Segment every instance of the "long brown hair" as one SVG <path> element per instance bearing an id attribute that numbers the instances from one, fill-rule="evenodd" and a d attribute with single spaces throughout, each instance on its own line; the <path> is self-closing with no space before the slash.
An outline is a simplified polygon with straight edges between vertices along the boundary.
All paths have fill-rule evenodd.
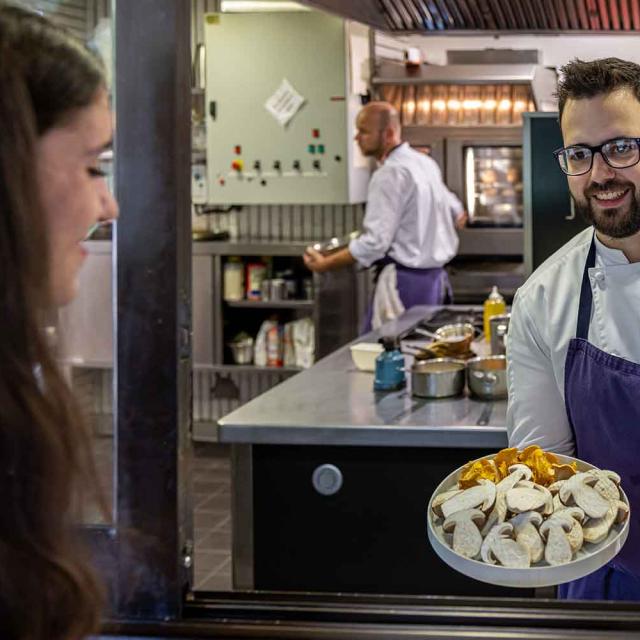
<path id="1" fill-rule="evenodd" d="M 101 590 L 91 568 L 79 552 L 73 525 L 78 487 L 95 486 L 90 440 L 74 400 L 43 337 L 40 319 L 49 302 L 47 231 L 37 192 L 34 165 L 38 137 L 84 106 L 88 106 L 104 83 L 102 64 L 94 55 L 45 18 L 0 2 L 0 505 L 0 636 L 5 640 L 76 640 L 96 630 L 102 598 Z"/>

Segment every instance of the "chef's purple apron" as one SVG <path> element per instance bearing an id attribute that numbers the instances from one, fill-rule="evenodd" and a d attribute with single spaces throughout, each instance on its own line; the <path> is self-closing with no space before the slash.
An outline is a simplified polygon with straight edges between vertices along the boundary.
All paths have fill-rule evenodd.
<path id="1" fill-rule="evenodd" d="M 450 285 L 447 272 L 443 267 L 422 269 L 410 268 L 400 264 L 389 257 L 386 257 L 373 265 L 376 270 L 375 280 L 376 284 L 382 269 L 389 264 L 393 263 L 396 267 L 398 295 L 405 309 L 420 305 L 441 305 L 448 299 L 452 298 Z M 373 297 L 369 304 L 362 332 L 366 333 L 372 330 L 371 324 L 373 313 Z"/>
<path id="2" fill-rule="evenodd" d="M 565 366 L 565 406 L 576 444 L 576 456 L 600 468 L 614 471 L 621 476 L 621 484 L 630 500 L 631 514 L 629 539 L 619 554 L 609 563 L 597 571 L 581 579 L 558 586 L 558 597 L 570 599 L 625 600 L 640 600 L 640 546 L 634 537 L 640 533 L 640 460 L 640 365 L 602 351 L 588 342 L 588 335 L 592 304 L 592 293 L 588 270 L 595 266 L 595 238 L 593 238 L 583 272 L 576 336 L 570 341 Z"/>

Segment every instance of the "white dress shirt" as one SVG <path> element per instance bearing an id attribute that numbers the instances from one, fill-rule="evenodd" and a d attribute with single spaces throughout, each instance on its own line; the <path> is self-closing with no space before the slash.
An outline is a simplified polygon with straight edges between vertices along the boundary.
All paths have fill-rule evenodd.
<path id="1" fill-rule="evenodd" d="M 374 173 L 369 183 L 365 216 L 363 222 L 363 234 L 350 242 L 349 249 L 354 258 L 366 268 L 387 255 L 404 266 L 414 268 L 430 268 L 443 266 L 455 256 L 459 242 L 455 226 L 455 218 L 464 210 L 457 197 L 446 188 L 438 164 L 426 154 L 413 150 L 407 143 L 403 143 L 392 151 L 381 166 Z"/>
<path id="2" fill-rule="evenodd" d="M 589 226 L 542 264 L 517 292 L 513 304 L 507 341 L 508 395 L 507 426 L 510 446 L 522 447 L 533 444 L 558 453 L 573 455 L 575 446 L 564 403 L 564 382 L 565 362 L 569 341 L 575 337 L 582 276 L 594 229 Z M 596 348 L 636 363 L 640 363 L 640 263 L 629 263 L 621 251 L 604 246 L 596 237 L 596 262 L 589 275 L 593 299 L 588 339 Z"/>

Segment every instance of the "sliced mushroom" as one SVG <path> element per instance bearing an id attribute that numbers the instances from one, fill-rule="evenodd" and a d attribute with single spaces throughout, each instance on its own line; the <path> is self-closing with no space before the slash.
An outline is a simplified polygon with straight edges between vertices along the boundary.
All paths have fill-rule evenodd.
<path id="1" fill-rule="evenodd" d="M 526 480 L 531 480 L 532 476 L 532 470 L 527 465 L 521 464 L 514 464 L 508 468 L 509 475 L 502 479 L 497 485 L 497 491 L 501 491 L 505 492 L 511 489 L 519 482 Z"/>
<path id="2" fill-rule="evenodd" d="M 565 508 L 569 508 L 564 505 L 560 499 L 559 494 L 560 493 L 556 493 L 553 497 L 553 512 L 559 511 Z"/>
<path id="3" fill-rule="evenodd" d="M 467 509 L 469 510 L 457 511 L 447 518 L 443 524 L 443 530 L 448 533 L 453 532 L 453 536 L 452 547 L 455 552 L 465 557 L 474 558 L 479 556 L 483 540 L 479 528 L 485 522 L 485 514 L 481 511 L 477 509 Z"/>
<path id="4" fill-rule="evenodd" d="M 494 564 L 497 562 L 506 567 L 517 568 L 526 568 L 530 566 L 529 550 L 512 538 L 513 532 L 513 528 L 511 524 L 507 523 L 502 523 L 493 527 L 484 540 L 481 549 L 481 556 L 484 561 L 490 564 Z"/>
<path id="5" fill-rule="evenodd" d="M 571 530 L 575 521 L 573 518 L 567 515 L 554 515 L 541 524 L 540 530 L 540 534 L 546 542 L 544 556 L 546 561 L 551 565 L 557 565 L 566 563 L 571 561 L 573 557 L 573 550 L 566 534 Z"/>
<path id="6" fill-rule="evenodd" d="M 513 488 L 507 492 L 507 506 L 510 512 L 521 513 L 528 511 L 542 511 L 545 513 L 551 513 L 553 509 L 552 502 L 552 497 L 549 491 L 544 487 L 540 485 L 526 481 L 522 481 Z"/>
<path id="7" fill-rule="evenodd" d="M 614 523 L 620 523 L 624 521 L 628 515 L 629 508 L 623 501 L 615 501 L 610 503 L 607 513 L 603 517 L 590 519 L 583 527 L 584 541 L 596 544 L 605 540 L 608 535 L 610 530 Z"/>
<path id="8" fill-rule="evenodd" d="M 567 507 L 554 512 L 549 519 L 560 517 L 569 516 L 573 521 L 572 527 L 567 533 L 567 538 L 574 554 L 582 547 L 584 538 L 582 526 L 582 523 L 585 519 L 584 511 L 578 507 L 572 506 L 574 507 Z"/>
<path id="9" fill-rule="evenodd" d="M 528 550 L 531 564 L 535 564 L 541 560 L 544 552 L 544 544 L 538 530 L 543 521 L 542 515 L 536 511 L 529 511 L 517 515 L 510 519 L 509 523 L 513 526 L 515 534 L 516 541 Z"/>
<path id="10" fill-rule="evenodd" d="M 431 507 L 436 516 L 441 517 L 443 516 L 441 506 L 444 502 L 456 495 L 462 493 L 463 489 L 454 489 L 441 493 L 434 497 Z"/>
<path id="11" fill-rule="evenodd" d="M 562 487 L 566 481 L 567 480 L 557 480 L 557 481 L 553 483 L 547 487 L 548 489 L 552 494 L 553 495 L 557 495 Z"/>
<path id="12" fill-rule="evenodd" d="M 492 528 L 497 524 L 501 524 L 505 520 L 507 512 L 506 493 L 502 491 L 496 491 L 496 497 L 493 508 L 489 514 L 485 523 L 481 531 L 482 536 L 485 537 Z"/>
<path id="13" fill-rule="evenodd" d="M 572 506 L 572 500 L 579 507 L 584 510 L 585 514 L 592 518 L 601 518 L 606 514 L 609 508 L 609 501 L 600 495 L 591 485 L 597 482 L 598 478 L 594 475 L 590 475 L 588 471 L 577 474 L 566 480 L 560 490 L 560 498 L 563 503 L 568 506 Z"/>
<path id="14" fill-rule="evenodd" d="M 615 472 L 607 470 L 589 470 L 588 474 L 596 477 L 597 480 L 593 488 L 596 491 L 606 499 L 610 501 L 614 501 L 619 500 L 621 495 L 618 486 L 621 480 L 620 476 Z"/>
<path id="15" fill-rule="evenodd" d="M 476 508 L 477 507 L 486 512 L 493 506 L 495 500 L 496 490 L 496 486 L 492 481 L 484 479 L 480 479 L 478 485 L 471 487 L 443 502 L 441 506 L 441 510 L 444 517 L 447 518 L 457 511 Z"/>

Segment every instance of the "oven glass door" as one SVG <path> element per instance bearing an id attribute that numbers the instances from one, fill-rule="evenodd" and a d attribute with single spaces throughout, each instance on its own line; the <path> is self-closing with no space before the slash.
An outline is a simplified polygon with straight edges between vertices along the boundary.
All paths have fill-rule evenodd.
<path id="1" fill-rule="evenodd" d="M 465 184 L 465 205 L 469 215 L 469 226 L 485 226 L 522 227 L 523 211 L 522 146 L 464 146 L 463 153 Z"/>

